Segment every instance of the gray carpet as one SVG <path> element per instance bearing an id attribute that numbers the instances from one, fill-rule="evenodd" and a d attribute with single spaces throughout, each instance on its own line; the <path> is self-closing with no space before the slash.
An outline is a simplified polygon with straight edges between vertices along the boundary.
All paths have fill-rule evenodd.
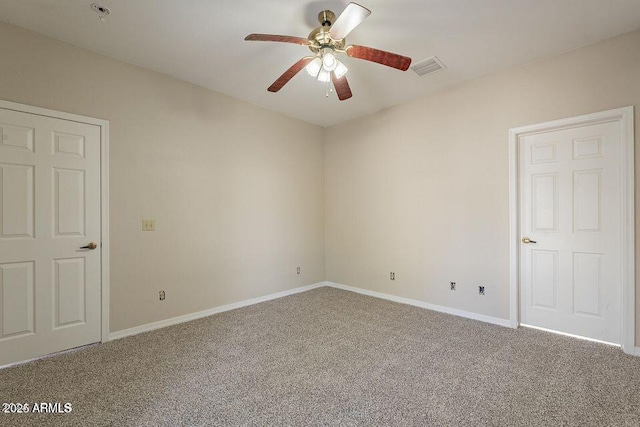
<path id="1" fill-rule="evenodd" d="M 626 356 L 620 349 L 527 329 L 513 330 L 330 288 L 319 289 L 11 368 L 0 371 L 0 399 L 4 402 L 71 402 L 74 408 L 70 414 L 0 414 L 1 425 L 161 426 L 240 425 L 299 425 L 534 426 L 640 426 L 640 358 Z"/>

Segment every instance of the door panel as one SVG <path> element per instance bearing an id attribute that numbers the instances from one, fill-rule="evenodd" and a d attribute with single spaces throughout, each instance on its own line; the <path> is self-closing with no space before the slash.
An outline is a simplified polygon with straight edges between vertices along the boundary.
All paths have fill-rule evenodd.
<path id="1" fill-rule="evenodd" d="M 600 290 L 601 284 L 602 254 L 582 253 L 573 253 L 573 281 L 574 313 L 590 315 L 600 317 Z"/>
<path id="2" fill-rule="evenodd" d="M 605 123 L 525 136 L 520 138 L 520 217 L 521 237 L 529 237 L 532 243 L 522 243 L 520 253 L 521 323 L 615 343 L 621 342 L 621 293 L 620 234 L 621 230 L 619 157 L 620 153 L 620 136 L 618 123 Z"/>
<path id="3" fill-rule="evenodd" d="M 0 282 L 2 302 L 1 306 L 2 314 L 1 318 L 2 324 L 0 338 L 13 337 L 34 333 L 34 279 L 33 262 L 24 262 L 22 263 L 16 263 L 0 265 Z"/>
<path id="4" fill-rule="evenodd" d="M 532 197 L 531 201 L 532 205 L 532 230 L 539 232 L 555 232 L 558 228 L 558 214 L 557 210 L 558 206 L 557 179 L 557 174 L 540 174 L 531 176 L 532 188 Z"/>
<path id="5" fill-rule="evenodd" d="M 53 155 L 64 156 L 68 156 L 80 158 L 84 158 L 85 138 L 81 135 L 76 135 L 66 134 L 58 132 L 54 132 L 53 135 L 54 139 L 53 150 Z"/>
<path id="6" fill-rule="evenodd" d="M 0 198 L 2 201 L 2 209 L 0 212 L 1 231 L 0 238 L 34 238 L 34 166 L 26 165 L 0 164 Z"/>
<path id="7" fill-rule="evenodd" d="M 84 322 L 85 318 L 86 305 L 85 296 L 86 279 L 85 270 L 85 257 L 54 260 L 55 269 L 54 274 L 54 317 L 56 321 L 55 328 L 64 327 Z"/>
<path id="8" fill-rule="evenodd" d="M 101 335 L 100 232 L 100 130 L 97 126 L 8 110 L 0 109 L 0 205 L 0 287 L 0 365 L 31 358 L 100 341 Z M 99 245 L 95 250 L 80 249 L 91 241 Z"/>
<path id="9" fill-rule="evenodd" d="M 33 152 L 34 150 L 34 128 L 12 125 L 4 123 L 0 123 L 0 133 L 2 136 L 0 139 L 0 144 L 5 148 L 25 150 Z"/>
<path id="10" fill-rule="evenodd" d="M 556 309 L 556 290 L 558 270 L 558 251 L 531 250 L 531 266 L 532 274 L 531 278 L 532 300 L 532 306 L 550 309 Z"/>
<path id="11" fill-rule="evenodd" d="M 602 170 L 586 170 L 574 171 L 573 181 L 574 185 L 573 191 L 574 195 L 573 218 L 574 232 L 601 232 L 600 224 L 602 195 L 601 192 L 601 182 Z"/>
<path id="12" fill-rule="evenodd" d="M 77 170 L 53 168 L 54 180 L 54 190 L 53 195 L 54 203 L 53 220 L 55 225 L 54 230 L 55 237 L 70 236 L 85 236 L 85 189 L 84 187 L 85 175 L 83 170 Z"/>

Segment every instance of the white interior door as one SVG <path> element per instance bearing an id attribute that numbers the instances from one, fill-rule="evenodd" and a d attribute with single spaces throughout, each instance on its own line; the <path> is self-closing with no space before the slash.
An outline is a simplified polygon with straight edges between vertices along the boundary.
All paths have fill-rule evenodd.
<path id="1" fill-rule="evenodd" d="M 611 122 L 525 136 L 520 138 L 520 235 L 525 241 L 521 243 L 520 260 L 520 303 L 521 323 L 618 344 L 621 343 L 621 211 L 620 164 L 621 136 L 618 122 Z M 525 244 L 527 237 L 532 241 Z"/>
<path id="2" fill-rule="evenodd" d="M 100 153 L 100 128 L 96 126 L 4 109 L 0 110 L 0 365 L 6 364 L 100 341 L 101 335 Z M 96 244 L 96 249 L 80 248 L 92 242 Z"/>

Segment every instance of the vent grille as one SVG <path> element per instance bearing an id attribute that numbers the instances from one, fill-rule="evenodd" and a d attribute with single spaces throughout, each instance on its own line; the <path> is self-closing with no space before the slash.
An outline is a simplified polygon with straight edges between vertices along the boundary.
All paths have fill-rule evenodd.
<path id="1" fill-rule="evenodd" d="M 411 68 L 414 72 L 420 76 L 431 74 L 446 68 L 446 67 L 437 57 L 433 56 L 414 64 Z"/>

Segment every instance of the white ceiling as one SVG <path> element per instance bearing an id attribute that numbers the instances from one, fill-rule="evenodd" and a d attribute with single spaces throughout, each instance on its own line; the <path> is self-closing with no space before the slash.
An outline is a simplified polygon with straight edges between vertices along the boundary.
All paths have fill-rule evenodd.
<path id="1" fill-rule="evenodd" d="M 324 86 L 303 71 L 295 77 L 276 95 L 265 89 L 291 65 L 310 51 L 305 47 L 285 43 L 245 42 L 244 37 L 250 33 L 271 33 L 305 37 L 317 24 L 316 16 L 323 9 L 331 9 L 338 15 L 349 1 L 272 0 L 97 0 L 113 12 L 103 23 L 90 8 L 91 0 L 0 0 L 0 19 L 25 28 L 214 90 L 318 125 L 327 126 L 383 109 L 407 100 L 504 69 L 531 62 L 640 28 L 640 0 L 358 0 L 373 13 L 347 37 L 348 44 L 358 44 L 390 51 L 412 57 L 415 63 L 436 54 L 446 65 L 448 69 L 420 78 L 411 71 L 403 72 L 373 63 L 345 57 L 340 59 L 351 69 L 347 75 L 354 97 L 341 103 L 333 93 L 327 100 Z"/>

